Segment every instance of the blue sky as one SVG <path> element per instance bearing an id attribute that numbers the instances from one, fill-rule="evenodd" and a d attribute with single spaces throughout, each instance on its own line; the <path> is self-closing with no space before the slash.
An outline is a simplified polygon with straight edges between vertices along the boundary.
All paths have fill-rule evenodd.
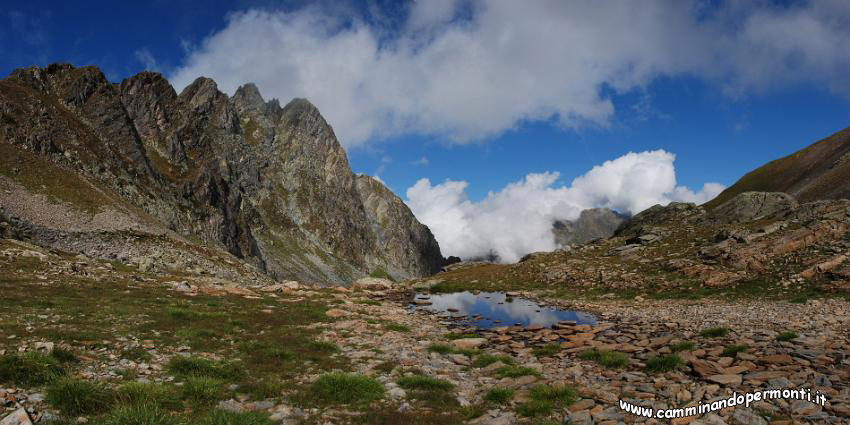
<path id="1" fill-rule="evenodd" d="M 676 200 L 704 201 L 748 171 L 768 161 L 790 153 L 850 125 L 850 5 L 841 1 L 764 1 L 530 2 L 455 0 L 427 2 L 385 2 L 163 1 L 141 2 L 87 2 L 85 7 L 69 2 L 8 2 L 0 8 L 0 73 L 7 74 L 17 67 L 63 62 L 100 67 L 112 82 L 146 69 L 163 72 L 179 90 L 200 75 L 213 77 L 228 94 L 243 82 L 255 81 L 266 98 L 306 97 L 315 103 L 338 133 L 355 171 L 380 176 L 451 249 L 471 256 L 476 250 L 446 236 L 450 233 L 482 238 L 475 230 L 524 219 L 531 212 L 502 212 L 497 206 L 510 197 L 507 188 L 528 191 L 514 201 L 539 206 L 541 229 L 549 219 L 573 217 L 580 208 L 602 206 L 633 212 L 657 202 Z M 636 157 L 598 169 L 598 181 L 584 191 L 573 188 L 573 179 L 631 152 L 659 151 L 676 155 Z M 644 193 L 628 185 L 637 175 L 658 186 Z M 465 225 L 458 230 L 441 224 L 439 217 L 454 216 Z M 538 187 L 531 180 L 544 171 L 561 173 Z M 542 230 L 518 230 L 538 236 Z M 704 183 L 719 183 L 705 191 Z"/>

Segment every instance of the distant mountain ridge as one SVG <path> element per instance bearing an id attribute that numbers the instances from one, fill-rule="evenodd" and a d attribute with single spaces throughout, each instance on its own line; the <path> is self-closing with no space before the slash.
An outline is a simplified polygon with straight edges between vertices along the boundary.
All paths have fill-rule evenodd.
<path id="1" fill-rule="evenodd" d="M 399 278 L 427 275 L 438 271 L 443 261 L 437 242 L 427 227 L 418 222 L 401 200 L 376 180 L 355 177 L 330 125 L 309 101 L 297 98 L 281 108 L 277 100 L 265 101 L 253 83 L 241 86 L 231 98 L 219 91 L 214 80 L 200 77 L 178 94 L 166 79 L 157 73 L 143 72 L 114 85 L 96 68 L 56 64 L 43 68 L 18 69 L 0 83 L 0 183 L 28 196 L 45 195 L 66 205 L 88 223 L 86 238 L 98 233 L 131 231 L 180 239 L 202 246 L 217 246 L 274 278 L 341 284 L 379 269 Z M 59 220 L 45 221 L 24 206 L 7 201 L 2 212 L 28 224 L 33 241 L 70 250 L 80 233 Z M 124 227 L 95 220 L 107 213 L 122 217 Z M 90 243 L 77 246 L 88 254 L 107 255 Z M 128 256 L 151 254 L 131 251 Z"/>
<path id="2" fill-rule="evenodd" d="M 578 218 L 574 220 L 556 220 L 553 225 L 553 232 L 555 236 L 555 243 L 560 247 L 564 247 L 575 244 L 581 244 L 599 238 L 608 238 L 612 236 L 620 225 L 629 219 L 628 215 L 622 214 L 607 208 L 594 208 L 583 210 L 580 214 Z"/>

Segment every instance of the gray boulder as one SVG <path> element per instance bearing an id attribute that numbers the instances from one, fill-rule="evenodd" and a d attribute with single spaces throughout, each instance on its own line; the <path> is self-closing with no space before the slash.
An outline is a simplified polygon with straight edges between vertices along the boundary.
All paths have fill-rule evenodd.
<path id="1" fill-rule="evenodd" d="M 790 195 L 780 192 L 744 192 L 713 209 L 708 216 L 710 220 L 722 223 L 743 223 L 771 217 L 776 217 L 789 212 L 798 206 L 797 201 Z"/>

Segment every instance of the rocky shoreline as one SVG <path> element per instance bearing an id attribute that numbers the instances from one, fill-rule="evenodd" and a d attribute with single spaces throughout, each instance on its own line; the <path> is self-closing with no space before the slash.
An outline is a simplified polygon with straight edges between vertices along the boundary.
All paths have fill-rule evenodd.
<path id="1" fill-rule="evenodd" d="M 456 382 L 458 398 L 462 404 L 479 402 L 489 387 L 503 387 L 516 390 L 513 403 L 526 401 L 529 389 L 537 384 L 576 385 L 581 398 L 563 411 L 563 419 L 577 424 L 660 423 L 627 414 L 618 407 L 618 399 L 624 398 L 640 405 L 662 409 L 687 406 L 729 397 L 734 392 L 740 393 L 767 388 L 808 388 L 828 395 L 825 408 L 809 402 L 777 400 L 757 403 L 753 408 L 726 409 L 697 418 L 683 418 L 673 422 L 694 424 L 845 423 L 850 415 L 850 364 L 846 358 L 849 349 L 850 303 L 839 300 L 810 301 L 805 304 L 750 301 L 733 302 L 707 299 L 698 301 L 578 302 L 549 302 L 563 307 L 594 312 L 601 319 L 598 325 L 555 326 L 559 329 L 504 327 L 482 332 L 462 347 L 480 349 L 488 353 L 512 356 L 518 364 L 538 371 L 541 375 L 499 379 L 488 374 L 501 365 L 495 364 L 481 369 L 469 368 L 472 359 L 462 354 L 441 354 L 427 351 L 429 341 L 439 341 L 438 334 L 459 330 L 451 319 L 421 310 L 410 312 L 402 306 L 389 305 L 371 306 L 368 314 L 416 327 L 412 334 L 371 332 L 359 314 L 335 325 L 352 333 L 343 337 L 334 330 L 325 334 L 339 344 L 372 345 L 380 347 L 402 365 L 419 365 L 426 373 Z M 629 358 L 627 368 L 608 369 L 579 357 L 581 353 L 591 348 L 625 353 Z M 644 371 L 648 358 L 672 355 L 677 343 L 689 348 L 676 352 L 683 363 L 674 370 L 654 374 Z M 475 423 L 514 423 L 517 417 L 509 408 L 490 410 Z M 556 341 L 561 349 L 549 356 L 536 356 L 534 348 Z M 712 328 L 728 329 L 728 333 L 719 337 L 700 336 L 700 332 Z M 779 333 L 790 330 L 798 334 L 792 341 L 776 341 Z M 730 354 L 726 347 L 747 347 Z M 756 412 L 776 418 L 769 422 Z M 367 363 L 361 371 L 368 373 Z"/>

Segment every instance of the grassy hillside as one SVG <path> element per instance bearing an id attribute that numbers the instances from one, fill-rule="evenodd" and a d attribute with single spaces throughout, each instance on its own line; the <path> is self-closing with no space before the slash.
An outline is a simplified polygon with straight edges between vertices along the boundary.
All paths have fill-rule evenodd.
<path id="1" fill-rule="evenodd" d="M 790 155 L 773 161 L 748 173 L 714 199 L 704 205 L 709 211 L 741 193 L 749 191 L 784 192 L 793 196 L 801 202 L 805 202 L 824 199 L 850 198 L 850 128 L 847 128 Z"/>

